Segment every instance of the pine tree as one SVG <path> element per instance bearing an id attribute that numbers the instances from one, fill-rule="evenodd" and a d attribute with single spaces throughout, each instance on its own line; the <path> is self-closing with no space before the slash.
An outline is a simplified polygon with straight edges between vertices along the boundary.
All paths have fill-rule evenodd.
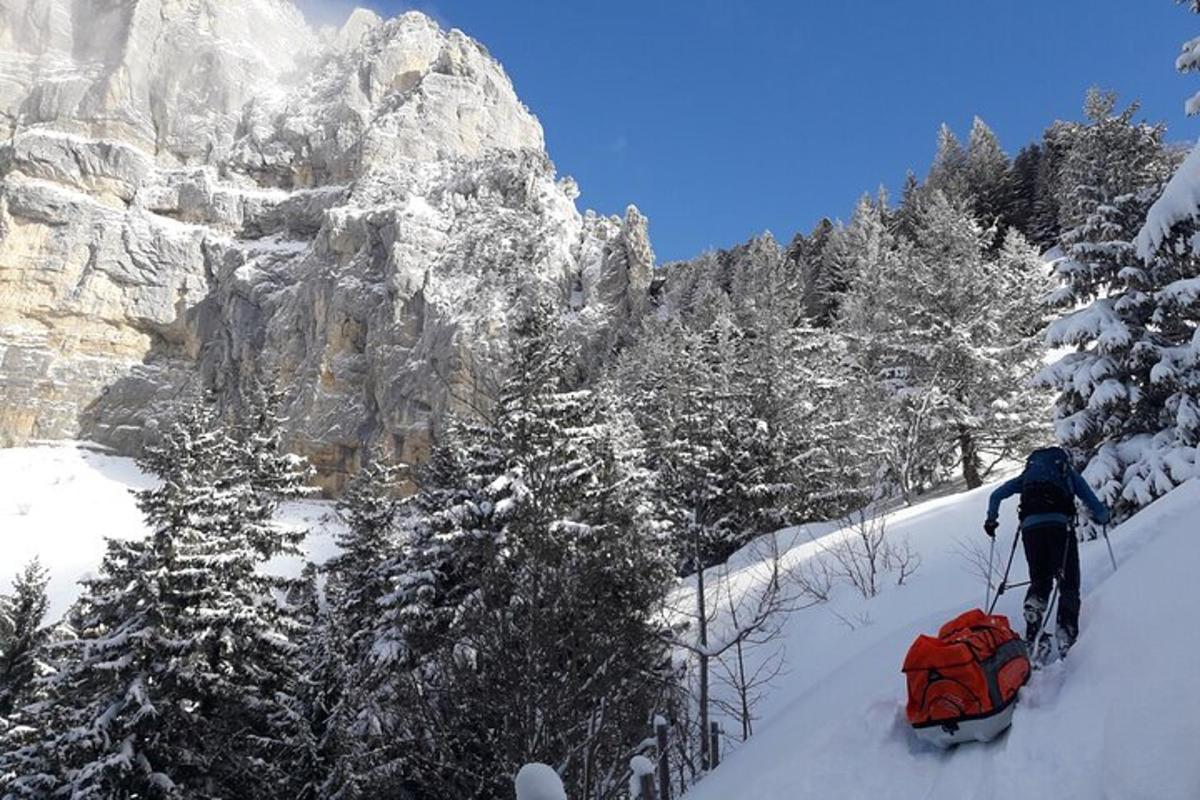
<path id="1" fill-rule="evenodd" d="M 349 648 L 341 619 L 328 602 L 323 602 L 316 565 L 308 564 L 291 600 L 306 632 L 289 693 L 292 699 L 296 733 L 286 744 L 285 758 L 290 784 L 287 796 L 305 800 L 352 800 L 364 796 L 359 770 L 361 758 L 351 731 L 352 717 L 357 708 L 347 654 Z"/>
<path id="2" fill-rule="evenodd" d="M 13 593 L 8 596 L 0 596 L 0 719 L 7 718 L 33 698 L 34 682 L 39 672 L 38 660 L 40 651 L 50 639 L 50 629 L 43 624 L 48 607 L 47 588 L 49 575 L 35 558 L 13 579 Z"/>
<path id="3" fill-rule="evenodd" d="M 369 773 L 392 783 L 401 775 L 421 797 L 506 797 L 516 768 L 531 760 L 560 763 L 573 794 L 586 797 L 613 790 L 612 772 L 621 768 L 661 688 L 662 639 L 650 616 L 667 584 L 668 565 L 638 512 L 639 482 L 611 414 L 592 391 L 571 388 L 569 352 L 552 313 L 538 307 L 519 326 L 516 354 L 489 423 L 453 425 L 422 477 L 411 520 L 411 534 L 393 568 L 395 595 L 385 601 L 377 628 L 367 705 L 385 712 L 377 718 L 379 750 Z"/>
<path id="4" fill-rule="evenodd" d="M 818 298 L 820 314 L 813 319 L 819 325 L 829 325 L 839 315 L 845 295 L 866 265 L 880 258 L 880 248 L 890 239 L 886 202 L 882 195 L 877 199 L 862 195 L 848 225 L 834 233 L 827 250 L 824 280 L 811 288 L 810 297 Z"/>
<path id="5" fill-rule="evenodd" d="M 970 132 L 964 167 L 968 195 L 974 216 L 986 228 L 1000 221 L 1005 210 L 1006 180 L 1009 169 L 1009 161 L 993 131 L 979 117 L 975 117 Z"/>
<path id="6" fill-rule="evenodd" d="M 339 627 L 349 635 L 347 657 L 352 663 L 362 659 L 365 647 L 371 647 L 370 632 L 380 601 L 391 592 L 391 587 L 382 566 L 393 556 L 396 547 L 394 525 L 400 509 L 399 488 L 406 466 L 376 460 L 364 467 L 350 482 L 336 506 L 348 526 L 337 538 L 339 553 L 326 563 L 325 570 L 329 576 L 327 591 L 330 605 L 336 610 Z"/>
<path id="7" fill-rule="evenodd" d="M 863 272 L 848 300 L 842 328 L 851 341 L 858 372 L 868 383 L 862 390 L 869 397 L 879 392 L 882 406 L 873 411 L 888 473 L 906 499 L 939 479 L 951 464 L 958 464 L 969 487 L 979 486 L 993 462 L 1026 446 L 1039 408 L 1022 399 L 1037 364 L 1036 326 L 1027 309 L 1035 309 L 1044 282 L 1039 278 L 1037 254 L 1015 233 L 1008 237 L 999 257 L 991 257 L 991 234 L 980 229 L 967 207 L 935 192 L 919 210 L 912 242 L 889 241 L 880 258 Z"/>
<path id="8" fill-rule="evenodd" d="M 1056 365 L 1051 376 L 1064 390 L 1060 404 L 1068 434 L 1086 443 L 1085 454 L 1092 457 L 1085 474 L 1122 517 L 1129 515 L 1199 472 L 1196 446 L 1200 445 L 1200 291 L 1200 255 L 1195 244 L 1200 218 L 1200 193 L 1196 176 L 1200 158 L 1200 148 L 1194 149 L 1150 206 L 1133 245 L 1104 247 L 1089 264 L 1093 270 L 1104 265 L 1110 268 L 1093 279 L 1108 291 L 1083 311 L 1065 319 L 1057 332 L 1060 337 L 1079 343 L 1081 352 L 1069 356 Z M 1200 70 L 1200 38 L 1185 43 L 1175 65 L 1181 73 Z M 1129 213 L 1120 222 L 1135 222 L 1144 193 L 1123 204 Z M 1155 171 L 1145 170 L 1128 181 L 1147 185 Z M 1188 115 L 1200 113 L 1199 94 L 1186 102 Z M 1093 277 L 1092 270 L 1070 272 L 1073 283 Z M 1143 142 L 1128 131 L 1119 141 Z M 1190 10 L 1200 14 L 1200 5 L 1192 1 Z M 1118 137 L 1108 136 L 1105 145 Z"/>
<path id="9" fill-rule="evenodd" d="M 839 292 L 844 290 L 843 281 L 836 273 L 837 267 L 833 260 L 833 244 L 838 234 L 834 224 L 827 218 L 823 218 L 807 237 L 797 236 L 788 250 L 785 259 L 791 266 L 791 273 L 800 277 L 802 293 L 805 298 L 804 314 L 820 326 L 828 326 L 835 315 Z"/>
<path id="10" fill-rule="evenodd" d="M 298 547 L 304 536 L 303 532 L 286 532 L 274 525 L 272 520 L 280 502 L 300 499 L 311 493 L 306 483 L 314 472 L 303 458 L 287 451 L 283 444 L 283 419 L 279 416 L 283 405 L 283 396 L 275 382 L 255 378 L 244 395 L 241 413 L 232 426 L 232 438 L 247 484 L 254 489 L 253 496 L 262 506 L 243 509 L 250 539 L 266 559 L 280 554 L 299 555 Z"/>
<path id="11" fill-rule="evenodd" d="M 961 200 L 966 197 L 969 191 L 967 168 L 967 154 L 949 126 L 944 122 L 939 128 L 937 149 L 927 177 L 922 189 L 928 197 L 937 191 L 954 200 Z"/>
<path id="12" fill-rule="evenodd" d="M 914 172 L 910 168 L 907 172 L 902 190 L 900 203 L 893 213 L 889 215 L 888 224 L 889 231 L 895 235 L 911 238 L 915 228 L 915 222 L 922 200 L 922 187 Z"/>
<path id="13" fill-rule="evenodd" d="M 162 442 L 149 446 L 143 466 L 157 472 L 162 485 L 139 493 L 139 504 L 153 532 L 145 540 L 110 540 L 98 575 L 86 582 L 77 617 L 78 638 L 64 644 L 60 670 L 48 684 L 49 697 L 37 722 L 40 738 L 22 754 L 27 770 L 14 784 L 17 796 L 64 792 L 77 796 L 169 797 L 272 796 L 287 784 L 286 767 L 273 756 L 293 734 L 285 691 L 290 683 L 296 625 L 273 595 L 277 582 L 257 572 L 266 551 L 281 552 L 288 536 L 277 530 L 274 543 L 267 538 L 274 527 L 260 516 L 272 504 L 250 480 L 241 450 L 221 430 L 210 405 L 191 404 L 169 427 Z"/>
<path id="14" fill-rule="evenodd" d="M 1035 227 L 1034 222 L 1039 189 L 1038 182 L 1043 155 L 1041 146 L 1036 143 L 1023 147 L 1014 159 L 1004 181 L 1002 209 L 1000 215 L 1003 224 L 1009 228 L 1015 228 L 1027 239 L 1033 241 Z"/>
<path id="15" fill-rule="evenodd" d="M 1066 315 L 1048 329 L 1051 345 L 1077 347 L 1044 372 L 1041 380 L 1059 392 L 1055 410 L 1057 437 L 1087 466 L 1084 474 L 1121 518 L 1136 510 L 1150 494 L 1128 469 L 1141 458 L 1143 448 L 1134 444 L 1161 431 L 1163 387 L 1151 374 L 1166 341 L 1154 321 L 1157 293 L 1180 272 L 1174 267 L 1161 271 L 1140 261 L 1132 241 L 1171 163 L 1162 148 L 1162 128 L 1132 121 L 1137 105 L 1116 112 L 1114 95 L 1091 91 L 1087 103 L 1088 124 L 1078 127 L 1063 163 L 1062 179 L 1067 191 L 1060 208 L 1065 256 L 1054 264 L 1061 286 L 1050 298 Z"/>

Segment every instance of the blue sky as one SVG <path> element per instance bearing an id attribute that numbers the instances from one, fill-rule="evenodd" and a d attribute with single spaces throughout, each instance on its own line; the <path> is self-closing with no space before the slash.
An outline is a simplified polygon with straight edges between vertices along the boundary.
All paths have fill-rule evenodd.
<path id="1" fill-rule="evenodd" d="M 992 126 L 1011 155 L 1055 118 L 1078 118 L 1086 88 L 1095 84 L 1141 100 L 1145 118 L 1168 123 L 1173 141 L 1200 136 L 1200 122 L 1183 117 L 1183 101 L 1200 87 L 1200 77 L 1174 75 L 1173 58 L 1183 40 L 1200 34 L 1200 19 L 1169 0 L 898 0 L 734 2 L 726 1 L 442 0 L 433 3 L 364 2 L 386 16 L 414 7 L 481 40 L 509 71 L 519 94 L 545 127 L 548 149 L 560 172 L 576 177 L 582 190 L 580 205 L 615 214 L 633 202 L 650 217 L 652 241 L 660 261 L 693 256 L 706 248 L 730 246 L 766 229 L 785 241 L 797 230 L 808 230 L 822 216 L 847 217 L 857 197 L 881 184 L 898 190 L 908 167 L 923 175 L 933 154 L 937 125 L 946 120 L 964 140 L 973 115 L 980 115 Z M 343 18 L 350 6 L 336 0 L 305 0 L 307 14 L 326 19 Z"/>

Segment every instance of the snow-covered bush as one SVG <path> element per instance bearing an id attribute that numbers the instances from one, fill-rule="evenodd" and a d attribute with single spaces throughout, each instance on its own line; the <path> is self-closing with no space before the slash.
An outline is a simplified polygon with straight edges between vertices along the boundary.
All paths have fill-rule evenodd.
<path id="1" fill-rule="evenodd" d="M 568 800 L 561 779 L 553 769 L 547 765 L 539 763 L 531 763 L 523 766 L 518 772 L 515 779 L 516 800 Z"/>

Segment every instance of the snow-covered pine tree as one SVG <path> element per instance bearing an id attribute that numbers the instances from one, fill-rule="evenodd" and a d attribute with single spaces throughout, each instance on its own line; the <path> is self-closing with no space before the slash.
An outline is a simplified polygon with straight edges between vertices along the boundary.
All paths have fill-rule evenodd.
<path id="1" fill-rule="evenodd" d="M 936 152 L 922 190 L 928 196 L 939 191 L 951 199 L 960 201 L 967 196 L 969 189 L 967 169 L 967 153 L 948 124 L 944 123 L 939 128 Z"/>
<path id="2" fill-rule="evenodd" d="M 846 427 L 854 434 L 853 445 L 846 448 L 847 462 L 862 465 L 861 477 L 887 485 L 866 487 L 869 494 L 880 490 L 895 491 L 907 498 L 935 476 L 931 470 L 938 460 L 937 445 L 925 415 L 914 412 L 919 406 L 902 413 L 907 397 L 897 392 L 898 366 L 894 346 L 903 324 L 895 309 L 900 292 L 906 291 L 905 275 L 912 243 L 902 230 L 915 230 L 923 217 L 926 203 L 923 191 L 915 188 L 905 194 L 905 203 L 895 217 L 896 232 L 882 223 L 882 214 L 873 226 L 872 246 L 862 252 L 834 331 L 845 341 L 847 367 L 836 407 L 852 424 Z"/>
<path id="3" fill-rule="evenodd" d="M 1006 182 L 1010 166 L 1008 156 L 1004 153 L 994 132 L 981 118 L 975 117 L 970 131 L 964 166 L 968 196 L 974 216 L 978 222 L 986 228 L 1003 221 L 1005 206 Z"/>
<path id="4" fill-rule="evenodd" d="M 8 718 L 33 698 L 35 679 L 39 677 L 38 659 L 41 650 L 50 639 L 50 628 L 44 625 L 48 606 L 47 589 L 49 574 L 35 558 L 14 577 L 11 595 L 0 596 L 0 719 Z"/>
<path id="5" fill-rule="evenodd" d="M 922 197 L 922 187 L 913 170 L 909 169 L 906 174 L 905 181 L 902 188 L 899 205 L 887 215 L 888 230 L 896 236 L 911 237 L 915 224 L 915 220 Z"/>
<path id="6" fill-rule="evenodd" d="M 289 787 L 286 796 L 304 800 L 355 800 L 364 796 L 360 774 L 361 760 L 357 741 L 351 732 L 352 716 L 358 707 L 353 698 L 354 687 L 347 658 L 348 645 L 342 622 L 329 603 L 323 600 L 318 567 L 309 563 L 289 598 L 306 630 L 289 694 L 292 699 L 296 733 L 285 745 L 284 758 L 288 766 Z"/>
<path id="7" fill-rule="evenodd" d="M 1042 410 L 1036 402 L 1028 402 L 1029 382 L 1040 365 L 1040 347 L 1037 341 L 1039 300 L 1047 286 L 1036 253 L 1017 235 L 1006 239 L 1001 259 L 990 258 L 992 232 L 982 230 L 967 210 L 935 195 L 918 227 L 909 262 L 908 291 L 901 294 L 900 318 L 904 320 L 903 357 L 915 371 L 909 373 L 923 391 L 933 391 L 936 397 L 930 406 L 944 439 L 957 445 L 956 459 L 969 489 L 981 485 L 993 462 L 1026 450 Z"/>
<path id="8" fill-rule="evenodd" d="M 1040 145 L 1041 151 L 1038 164 L 1033 205 L 1030 209 L 1031 216 L 1026 236 L 1044 252 L 1059 244 L 1062 231 L 1063 205 L 1068 199 L 1063 173 L 1065 159 L 1073 147 L 1081 122 L 1059 120 L 1054 122 L 1044 130 Z"/>
<path id="9" fill-rule="evenodd" d="M 826 250 L 825 282 L 809 288 L 810 305 L 815 292 L 824 316 L 816 322 L 827 319 L 826 325 L 838 318 L 846 294 L 868 264 L 880 258 L 880 250 L 891 238 L 888 209 L 885 195 L 881 189 L 877 198 L 865 193 L 859 200 L 848 224 L 835 231 Z"/>
<path id="10" fill-rule="evenodd" d="M 843 323 L 861 374 L 877 385 L 864 387 L 865 394 L 881 390 L 886 409 L 873 410 L 888 472 L 905 498 L 937 479 L 952 465 L 959 465 L 969 487 L 979 486 L 991 463 L 1027 446 L 1038 408 L 1022 399 L 1039 356 L 1029 309 L 1036 309 L 1043 282 L 1038 278 L 1036 255 L 1017 234 L 1007 239 L 1000 258 L 990 257 L 991 233 L 982 230 L 962 201 L 954 202 L 935 190 L 917 211 L 913 242 L 893 242 L 864 273 L 849 297 Z"/>
<path id="11" fill-rule="evenodd" d="M 1178 344 L 1159 327 L 1168 320 L 1159 310 L 1158 293 L 1186 271 L 1186 266 L 1142 262 L 1132 241 L 1172 164 L 1162 144 L 1162 127 L 1135 122 L 1136 104 L 1117 113 L 1114 95 L 1092 90 L 1086 104 L 1088 123 L 1077 128 L 1063 162 L 1061 179 L 1067 192 L 1060 205 L 1064 256 L 1054 264 L 1061 285 L 1050 301 L 1065 312 L 1047 331 L 1050 345 L 1077 348 L 1043 371 L 1041 381 L 1058 391 L 1055 416 L 1058 439 L 1085 465 L 1084 475 L 1121 520 L 1164 490 L 1162 478 L 1146 475 L 1143 462 L 1151 439 L 1166 427 L 1163 408 L 1170 391 L 1154 372 L 1168 349 Z"/>
<path id="12" fill-rule="evenodd" d="M 1200 146 L 1195 146 L 1149 209 L 1135 242 L 1137 261 L 1122 272 L 1128 291 L 1121 306 L 1122 320 L 1133 315 L 1137 325 L 1138 397 L 1142 411 L 1132 431 L 1100 446 L 1092 465 L 1092 478 L 1103 483 L 1110 493 L 1119 491 L 1119 502 L 1126 514 L 1135 511 L 1200 472 L 1200 300 L 1200 254 L 1196 238 L 1200 228 Z M 1200 37 L 1185 42 L 1176 61 L 1176 70 L 1186 73 L 1200 71 Z M 1200 114 L 1200 94 L 1196 94 L 1184 104 L 1187 115 Z M 1194 13 L 1200 13 L 1200 2 L 1187 3 Z"/>
<path id="13" fill-rule="evenodd" d="M 350 482 L 336 505 L 347 527 L 337 538 L 339 552 L 320 569 L 328 576 L 324 589 L 324 604 L 316 601 L 322 595 L 315 581 L 301 592 L 310 622 L 296 694 L 304 724 L 304 746 L 296 750 L 307 776 L 299 794 L 320 798 L 355 798 L 364 790 L 364 772 L 370 768 L 369 752 L 386 725 L 379 720 L 393 717 L 383 693 L 390 683 L 386 676 L 397 666 L 392 658 L 376 653 L 382 610 L 392 602 L 394 565 L 398 554 L 396 519 L 401 510 L 400 483 L 407 474 L 407 467 L 378 459 L 361 469 Z M 390 616 L 385 627 L 393 642 L 403 642 L 405 631 L 393 631 Z"/>
<path id="14" fill-rule="evenodd" d="M 326 592 L 341 629 L 348 638 L 346 658 L 352 663 L 360 661 L 372 644 L 371 629 L 377 616 L 380 601 L 390 593 L 392 588 L 384 567 L 396 553 L 395 521 L 401 507 L 399 495 L 401 481 L 406 473 L 407 466 L 376 459 L 364 467 L 352 478 L 336 506 L 346 524 L 346 530 L 337 536 L 339 552 L 324 565 L 328 578 Z"/>
<path id="15" fill-rule="evenodd" d="M 401 776 L 421 797 L 502 797 L 516 768 L 532 759 L 559 763 L 573 794 L 595 797 L 609 791 L 661 688 L 662 639 L 651 617 L 669 579 L 669 562 L 648 532 L 638 502 L 640 483 L 616 429 L 619 412 L 606 410 L 592 392 L 570 388 L 570 357 L 553 312 L 537 306 L 518 328 L 514 360 L 489 422 L 450 425 L 421 476 L 407 538 L 392 571 L 396 592 L 382 603 L 364 704 L 373 715 L 366 734 L 378 743 L 366 786 L 396 786 Z"/>
<path id="16" fill-rule="evenodd" d="M 751 496 L 739 470 L 751 462 L 757 425 L 751 410 L 751 388 L 740 383 L 744 373 L 740 367 L 741 334 L 733 320 L 728 298 L 718 298 L 718 308 L 710 324 L 693 326 L 671 319 L 645 338 L 642 347 L 627 354 L 619 367 L 621 390 L 647 442 L 647 467 L 654 475 L 652 494 L 658 516 L 671 532 L 679 570 L 684 574 L 723 561 L 757 532 L 753 522 L 760 510 L 759 500 Z"/>
<path id="17" fill-rule="evenodd" d="M 737 265 L 730 295 L 731 312 L 736 328 L 732 334 L 732 359 L 727 400 L 741 410 L 731 432 L 743 445 L 732 449 L 738 483 L 734 492 L 747 507 L 746 539 L 803 521 L 838 516 L 857 496 L 849 485 L 838 453 L 846 448 L 848 431 L 835 410 L 837 389 L 844 367 L 838 335 L 821 324 L 811 325 L 805 314 L 813 301 L 792 263 L 768 245 L 749 249 Z M 847 232 L 847 242 L 862 246 L 866 252 L 847 257 L 842 268 L 853 272 L 886 233 L 883 220 L 884 198 L 866 202 Z M 849 281 L 824 294 L 827 314 L 837 314 Z"/>
<path id="18" fill-rule="evenodd" d="M 1004 226 L 1018 230 L 1027 239 L 1032 239 L 1034 228 L 1034 217 L 1039 188 L 1038 177 L 1041 169 L 1042 149 L 1038 143 L 1032 143 L 1022 148 L 1013 160 L 1010 168 L 1004 179 L 1002 206 L 1000 216 Z"/>
<path id="19" fill-rule="evenodd" d="M 832 318 L 827 302 L 830 298 L 821 294 L 817 287 L 828 285 L 825 277 L 827 252 L 835 230 L 833 222 L 827 218 L 822 218 L 808 235 L 797 233 L 785 251 L 784 257 L 789 273 L 798 277 L 802 284 L 802 294 L 806 298 L 805 313 L 815 324 L 828 326 Z"/>
<path id="20" fill-rule="evenodd" d="M 269 503 L 251 483 L 236 445 L 222 431 L 210 404 L 192 403 L 169 425 L 160 443 L 149 446 L 142 466 L 158 473 L 162 485 L 139 493 L 139 504 L 153 532 L 146 539 L 111 539 L 97 576 L 87 581 L 75 618 L 78 638 L 62 644 L 58 671 L 48 683 L 49 697 L 37 719 L 38 740 L 20 753 L 26 767 L 11 789 L 19 797 L 64 794 L 79 797 L 240 797 L 277 795 L 287 783 L 286 766 L 276 756 L 294 733 L 285 692 L 290 683 L 295 625 L 273 594 L 276 583 L 258 572 L 266 549 L 279 552 L 283 542 L 265 548 L 268 526 L 255 515 Z"/>
<path id="21" fill-rule="evenodd" d="M 311 493 L 307 483 L 313 471 L 304 458 L 287 451 L 283 444 L 283 419 L 279 416 L 283 405 L 283 395 L 274 379 L 254 378 L 243 393 L 242 407 L 231 428 L 240 469 L 244 471 L 247 485 L 252 488 L 252 495 L 260 505 L 242 508 L 251 542 L 268 558 L 284 553 L 298 556 L 298 546 L 305 536 L 303 531 L 286 531 L 272 522 L 279 502 L 299 499 Z"/>

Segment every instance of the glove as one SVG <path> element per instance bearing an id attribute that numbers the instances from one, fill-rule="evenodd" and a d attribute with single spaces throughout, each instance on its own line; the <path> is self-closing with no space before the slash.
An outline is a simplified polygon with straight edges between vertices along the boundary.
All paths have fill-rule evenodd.
<path id="1" fill-rule="evenodd" d="M 984 532 L 990 537 L 994 538 L 999 523 L 995 520 L 987 520 L 984 524 Z"/>

